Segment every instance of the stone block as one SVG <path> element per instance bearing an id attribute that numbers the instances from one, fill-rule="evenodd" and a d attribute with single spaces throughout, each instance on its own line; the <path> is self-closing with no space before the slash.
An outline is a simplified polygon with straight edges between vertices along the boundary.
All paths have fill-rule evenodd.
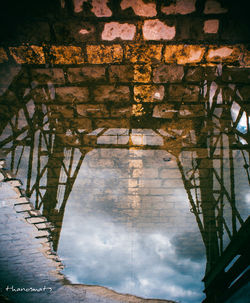
<path id="1" fill-rule="evenodd" d="M 133 24 L 124 23 L 114 22 L 108 22 L 110 23 L 105 23 L 103 31 L 101 37 L 102 40 L 112 41 L 118 38 L 119 38 L 122 40 L 133 40 L 135 36 L 136 30 L 136 26 Z"/>
<path id="2" fill-rule="evenodd" d="M 150 64 L 141 64 L 139 65 L 134 65 L 134 82 L 139 82 L 146 83 L 151 82 L 151 76 L 152 68 Z"/>
<path id="3" fill-rule="evenodd" d="M 95 101 L 98 102 L 102 103 L 103 102 L 129 102 L 130 100 L 130 91 L 128 86 L 120 86 L 104 85 L 100 85 L 95 88 L 93 92 L 94 98 Z"/>
<path id="4" fill-rule="evenodd" d="M 77 112 L 80 116 L 97 118 L 102 117 L 108 117 L 109 115 L 109 113 L 105 105 L 101 104 L 79 104 L 76 106 Z"/>
<path id="5" fill-rule="evenodd" d="M 0 47 L 0 63 L 4 63 L 4 62 L 8 61 L 8 57 L 3 47 Z"/>
<path id="6" fill-rule="evenodd" d="M 161 61 L 162 44 L 161 46 L 160 44 L 154 45 L 150 44 L 150 45 L 137 44 L 133 45 L 130 44 L 125 46 L 125 59 L 133 63 L 157 63 Z"/>
<path id="7" fill-rule="evenodd" d="M 50 57 L 51 63 L 56 64 L 80 64 L 84 63 L 84 56 L 81 47 L 73 46 L 51 46 L 50 51 Z"/>
<path id="8" fill-rule="evenodd" d="M 48 222 L 46 221 L 48 220 L 44 217 L 29 217 L 31 218 L 26 218 L 26 221 L 31 224 L 40 223 Z"/>
<path id="9" fill-rule="evenodd" d="M 115 45 L 87 45 L 87 50 L 88 62 L 94 64 L 106 64 L 118 62 L 121 62 L 123 57 L 123 51 L 122 46 L 118 44 L 113 44 Z"/>
<path id="10" fill-rule="evenodd" d="M 173 15 L 179 14 L 184 15 L 189 14 L 195 11 L 196 10 L 195 6 L 196 0 L 176 0 L 175 3 L 173 3 L 168 6 L 163 6 L 162 5 L 161 10 L 164 14 L 168 15 L 175 14 Z"/>
<path id="11" fill-rule="evenodd" d="M 176 33 L 175 26 L 169 26 L 163 22 L 157 19 L 153 19 L 155 20 L 145 20 L 142 28 L 143 36 L 145 40 L 172 40 L 175 36 Z"/>
<path id="12" fill-rule="evenodd" d="M 250 83 L 250 68 L 229 67 L 228 67 L 224 67 L 223 69 L 222 76 L 222 80 L 226 82 L 241 83 Z"/>
<path id="13" fill-rule="evenodd" d="M 153 82 L 157 83 L 180 82 L 182 81 L 184 74 L 184 70 L 183 66 L 177 65 L 161 65 L 153 69 Z"/>
<path id="14" fill-rule="evenodd" d="M 169 86 L 168 93 L 169 100 L 174 101 L 183 102 L 181 101 L 190 102 L 197 102 L 199 99 L 199 95 L 200 87 L 195 85 L 178 85 L 173 84 Z"/>
<path id="15" fill-rule="evenodd" d="M 76 104 L 77 103 L 84 103 L 88 102 L 89 98 L 89 92 L 87 87 L 57 87 L 56 89 L 56 93 L 57 101 L 64 103 Z"/>
<path id="16" fill-rule="evenodd" d="M 204 47 L 197 45 L 167 45 L 165 49 L 164 58 L 166 63 L 189 64 L 197 63 L 201 62 L 202 59 L 205 52 L 205 47 Z"/>
<path id="17" fill-rule="evenodd" d="M 85 67 L 75 68 L 68 68 L 67 72 L 68 76 L 68 79 L 70 83 L 90 82 L 95 81 L 104 81 L 105 79 L 105 68 L 100 66 L 83 66 Z"/>
<path id="18" fill-rule="evenodd" d="M 122 10 L 129 9 L 127 8 L 132 8 L 135 14 L 139 16 L 146 17 L 151 17 L 156 16 L 157 12 L 156 9 L 156 5 L 154 2 L 150 2 L 152 1 L 146 3 L 142 0 L 136 0 L 138 1 L 130 0 L 122 0 L 121 4 L 120 5 Z"/>
<path id="19" fill-rule="evenodd" d="M 221 7 L 221 3 L 219 1 L 215 0 L 207 0 L 205 4 L 204 13 L 205 14 L 219 14 L 226 13 L 228 11 L 227 8 L 225 8 Z"/>
<path id="20" fill-rule="evenodd" d="M 160 105 L 156 105 L 153 110 L 153 117 L 156 118 L 168 119 L 172 119 L 174 116 L 174 115 L 179 111 L 175 109 L 174 105 L 170 104 L 158 104 Z"/>
<path id="21" fill-rule="evenodd" d="M 130 65 L 111 65 L 109 69 L 109 77 L 111 82 L 132 82 L 133 80 L 134 74 L 134 70 L 132 66 Z"/>
<path id="22" fill-rule="evenodd" d="M 243 59 L 241 63 L 241 65 L 248 67 L 250 67 L 250 51 L 246 49 L 244 49 L 243 54 Z"/>
<path id="23" fill-rule="evenodd" d="M 45 58 L 43 50 L 43 48 L 38 46 L 30 45 L 32 46 L 27 46 L 9 47 L 9 49 L 10 53 L 14 59 L 18 64 L 45 64 Z"/>
<path id="24" fill-rule="evenodd" d="M 134 86 L 134 100 L 137 102 L 158 102 L 163 100 L 164 96 L 164 86 L 160 85 L 161 86 L 155 85 L 141 85 L 139 86 Z"/>
<path id="25" fill-rule="evenodd" d="M 204 22 L 204 26 L 203 29 L 205 33 L 210 34 L 216 34 L 218 32 L 219 26 L 219 20 L 217 19 L 210 19 L 212 20 L 207 20 Z"/>
<path id="26" fill-rule="evenodd" d="M 220 47 L 210 46 L 208 50 L 208 52 L 206 56 L 206 61 L 210 63 L 211 62 L 217 63 L 220 62 L 227 63 L 238 62 L 240 58 L 243 54 L 239 46 L 222 46 Z"/>
<path id="27" fill-rule="evenodd" d="M 49 82 L 55 84 L 64 84 L 65 82 L 63 70 L 59 68 L 47 68 L 43 69 L 39 68 L 40 69 L 31 69 L 31 76 L 32 80 L 37 82 L 40 84 L 46 84 Z"/>

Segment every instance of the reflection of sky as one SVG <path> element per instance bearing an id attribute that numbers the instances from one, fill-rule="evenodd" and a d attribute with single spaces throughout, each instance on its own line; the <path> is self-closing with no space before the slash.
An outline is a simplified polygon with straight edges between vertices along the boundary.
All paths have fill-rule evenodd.
<path id="1" fill-rule="evenodd" d="M 172 214 L 172 219 L 180 222 L 185 220 L 187 229 L 183 230 L 183 224 L 168 223 L 168 217 L 156 223 L 150 230 L 138 227 L 142 220 L 147 228 L 145 218 L 145 212 L 150 210 L 145 210 L 144 200 L 134 205 L 131 217 L 124 223 L 125 214 L 122 209 L 114 206 L 115 197 L 119 199 L 120 192 L 114 188 L 107 201 L 103 198 L 98 202 L 101 194 L 107 190 L 108 184 L 114 184 L 115 180 L 123 178 L 124 187 L 128 187 L 129 182 L 125 175 L 119 176 L 119 169 L 91 169 L 88 164 L 91 156 L 95 157 L 95 150 L 87 155 L 80 171 L 72 193 L 67 204 L 59 244 L 58 252 L 65 265 L 64 274 L 74 283 L 80 283 L 102 285 L 123 293 L 128 293 L 144 297 L 178 300 L 182 302 L 200 302 L 203 297 L 203 285 L 201 281 L 204 273 L 205 263 L 204 249 L 194 217 L 189 211 L 189 207 L 184 189 L 180 189 L 177 199 L 184 202 L 179 202 L 182 209 L 179 213 L 172 205 L 169 210 Z M 130 166 L 127 158 L 122 158 L 119 154 L 119 150 L 116 150 L 116 157 L 121 159 L 121 166 L 126 163 Z M 144 163 L 149 155 L 146 150 L 141 155 Z M 159 152 L 156 157 L 162 160 L 165 152 Z M 181 180 L 176 179 L 177 188 L 182 184 Z M 153 166 L 158 169 L 160 162 L 156 161 Z M 153 218 L 149 216 L 148 220 L 150 225 Z M 177 193 L 178 189 L 174 189 L 172 193 Z M 175 216 L 182 213 L 181 218 Z M 91 182 L 86 181 L 91 178 Z"/>

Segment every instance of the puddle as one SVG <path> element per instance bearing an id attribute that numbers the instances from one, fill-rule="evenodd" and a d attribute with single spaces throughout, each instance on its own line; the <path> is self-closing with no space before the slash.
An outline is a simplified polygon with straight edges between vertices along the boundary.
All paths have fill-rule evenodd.
<path id="1" fill-rule="evenodd" d="M 68 102 L 73 90 L 64 88 L 65 99 L 57 97 L 57 86 L 50 83 L 40 84 L 30 80 L 27 85 L 22 76 L 13 80 L 11 88 L 5 89 L 1 97 L 5 101 L 0 104 L 3 115 L 0 132 L 1 150 L 6 156 L 8 168 L 22 180 L 24 189 L 34 205 L 55 227 L 52 234 L 53 247 L 66 266 L 62 272 L 73 283 L 105 286 L 118 292 L 131 294 L 147 298 L 155 298 L 197 303 L 204 299 L 202 277 L 211 270 L 232 238 L 248 218 L 250 207 L 249 174 L 249 121 L 248 108 L 241 104 L 240 86 L 231 84 L 224 89 L 216 82 L 201 84 L 200 92 L 204 99 L 197 112 L 197 104 L 175 105 L 170 109 L 158 108 L 155 116 L 149 106 L 146 117 L 137 116 L 129 109 L 108 107 L 108 119 L 100 116 L 104 111 L 91 102 L 89 106 L 84 100 L 84 109 L 87 118 L 78 117 L 75 100 Z"/>

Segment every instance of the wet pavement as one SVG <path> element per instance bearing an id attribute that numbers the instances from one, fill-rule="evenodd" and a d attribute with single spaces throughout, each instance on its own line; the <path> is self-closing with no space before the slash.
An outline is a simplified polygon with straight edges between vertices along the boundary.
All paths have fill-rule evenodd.
<path id="1" fill-rule="evenodd" d="M 215 72 L 217 76 L 188 80 L 188 76 L 195 74 L 188 71 L 184 83 L 166 85 L 171 103 L 161 103 L 162 88 L 144 98 L 156 98 L 156 103 L 143 103 L 141 90 L 137 95 L 136 104 L 125 105 L 115 101 L 120 95 L 125 104 L 129 91 L 121 88 L 92 84 L 73 85 L 64 81 L 65 74 L 59 69 L 21 69 L 7 68 L 10 76 L 2 90 L 1 114 L 5 117 L 1 121 L 1 151 L 7 170 L 3 170 L 1 191 L 1 242 L 1 285 L 16 285 L 22 281 L 22 285 L 37 288 L 46 286 L 54 289 L 51 293 L 48 289 L 39 293 L 39 297 L 46 302 L 66 302 L 67 296 L 75 295 L 74 302 L 134 302 L 143 302 L 140 298 L 121 296 L 103 288 L 82 286 L 75 287 L 70 284 L 99 285 L 123 294 L 130 294 L 140 297 L 197 303 L 205 299 L 203 277 L 213 271 L 227 247 L 247 221 L 250 209 L 249 172 L 249 113 L 247 75 L 245 70 L 231 70 L 230 79 L 227 68 Z M 5 293 L 17 302 L 36 300 L 38 294 Z M 16 178 L 22 181 L 21 189 Z M 66 80 L 70 78 L 71 69 L 68 73 Z M 50 268 L 58 273 L 50 273 Z"/>

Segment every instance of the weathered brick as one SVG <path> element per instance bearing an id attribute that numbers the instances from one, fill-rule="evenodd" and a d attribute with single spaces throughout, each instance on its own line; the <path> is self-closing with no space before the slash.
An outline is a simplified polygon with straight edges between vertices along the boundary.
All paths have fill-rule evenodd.
<path id="1" fill-rule="evenodd" d="M 127 117 L 128 119 L 131 115 L 132 108 L 131 107 L 131 106 L 126 106 L 128 107 L 112 107 L 111 110 L 111 114 L 110 114 L 112 118 L 118 117 L 117 118 L 123 117 Z"/>
<path id="2" fill-rule="evenodd" d="M 96 127 L 105 128 L 128 128 L 130 127 L 130 123 L 129 119 L 97 119 L 95 122 Z"/>
<path id="3" fill-rule="evenodd" d="M 177 112 L 178 112 L 174 107 L 174 105 L 168 104 L 159 104 L 155 106 L 153 110 L 153 117 L 155 118 L 172 119 L 176 113 Z"/>
<path id="4" fill-rule="evenodd" d="M 163 100 L 164 96 L 164 88 L 161 84 L 160 86 L 154 85 L 141 85 L 139 86 L 134 86 L 134 100 L 137 102 L 155 102 Z"/>
<path id="5" fill-rule="evenodd" d="M 46 68 L 44 69 L 31 69 L 31 76 L 33 81 L 37 81 L 40 84 L 46 84 L 49 82 L 53 83 L 54 84 L 64 84 L 65 82 L 63 70 L 59 68 L 49 68 L 51 69 Z"/>
<path id="6" fill-rule="evenodd" d="M 222 76 L 222 80 L 226 82 L 241 83 L 250 83 L 250 68 L 229 67 L 228 67 L 224 67 L 223 69 Z"/>
<path id="7" fill-rule="evenodd" d="M 123 40 L 133 40 L 136 32 L 136 26 L 133 24 L 124 23 L 114 22 L 108 22 L 110 23 L 105 23 L 104 28 L 104 29 L 101 36 L 102 40 L 112 41 L 113 40 L 117 38 L 119 38 Z"/>
<path id="8" fill-rule="evenodd" d="M 203 28 L 205 33 L 210 34 L 216 34 L 218 32 L 219 26 L 219 20 L 217 19 L 213 19 L 209 20 L 206 20 L 204 23 L 204 28 Z"/>
<path id="9" fill-rule="evenodd" d="M 0 47 L 0 63 L 4 63 L 4 62 L 8 61 L 8 57 L 4 49 L 5 48 Z"/>
<path id="10" fill-rule="evenodd" d="M 114 65 L 109 67 L 109 77 L 111 82 L 131 82 L 133 79 L 134 75 L 134 71 L 132 66 L 128 65 Z"/>
<path id="11" fill-rule="evenodd" d="M 117 87 L 110 85 L 100 85 L 95 88 L 93 92 L 94 98 L 96 102 L 104 102 L 108 101 L 115 102 L 128 102 L 130 99 L 130 94 L 129 87 L 127 86 L 115 86 Z"/>
<path id="12" fill-rule="evenodd" d="M 184 70 L 183 66 L 177 65 L 161 65 L 153 69 L 153 82 L 158 83 L 177 82 L 181 82 L 184 75 Z"/>
<path id="13" fill-rule="evenodd" d="M 101 81 L 105 80 L 105 68 L 100 66 L 83 66 L 85 67 L 75 68 L 68 68 L 67 73 L 69 82 L 73 83 L 77 83 L 89 81 L 96 81 L 100 80 Z"/>
<path id="14" fill-rule="evenodd" d="M 197 63 L 201 61 L 205 52 L 205 47 L 204 47 L 197 45 L 167 45 L 165 51 L 164 57 L 166 63 L 175 63 L 175 62 L 179 64 L 193 63 Z"/>
<path id="15" fill-rule="evenodd" d="M 199 82 L 203 81 L 204 77 L 204 71 L 203 67 L 199 66 L 197 67 L 189 67 L 185 76 L 185 81 L 192 82 Z"/>
<path id="16" fill-rule="evenodd" d="M 139 117 L 145 114 L 146 112 L 142 104 L 133 104 L 132 107 L 132 116 Z"/>
<path id="17" fill-rule="evenodd" d="M 30 45 L 32 46 L 25 46 L 13 47 L 9 47 L 10 53 L 18 64 L 45 64 L 45 58 L 43 50 L 43 48 L 38 46 Z"/>
<path id="18" fill-rule="evenodd" d="M 74 123 L 77 129 L 81 130 L 85 129 L 88 130 L 92 128 L 92 121 L 90 119 L 82 117 L 78 117 L 80 118 L 74 118 Z M 79 111 L 79 108 L 78 109 Z"/>
<path id="19" fill-rule="evenodd" d="M 169 86 L 169 91 L 168 89 L 169 96 L 169 100 L 183 102 L 181 101 L 191 102 L 198 101 L 199 97 L 199 93 L 200 89 L 199 86 L 193 85 L 177 85 L 174 84 Z"/>
<path id="20" fill-rule="evenodd" d="M 242 60 L 243 59 L 241 63 L 241 65 L 248 67 L 250 67 L 250 51 L 246 49 L 245 48 L 243 52 L 243 56 Z"/>
<path id="21" fill-rule="evenodd" d="M 122 0 L 121 4 L 121 9 L 124 10 L 131 7 L 136 15 L 146 17 L 151 17 L 156 16 L 157 13 L 156 8 L 156 4 L 151 2 L 147 3 L 141 0 L 133 1 L 135 0 Z"/>
<path id="22" fill-rule="evenodd" d="M 226 62 L 230 63 L 231 62 L 235 62 L 239 61 L 241 55 L 242 55 L 240 47 L 236 46 L 225 46 L 217 47 L 211 46 L 208 51 L 206 58 L 207 62 L 216 62 L 214 63 L 221 62 Z"/>
<path id="23" fill-rule="evenodd" d="M 115 45 L 87 45 L 87 48 L 88 62 L 94 64 L 99 64 L 110 63 L 121 62 L 123 57 L 123 51 L 122 46 L 118 44 L 113 44 Z"/>
<path id="24" fill-rule="evenodd" d="M 81 20 L 72 20 L 71 18 L 70 22 L 65 22 L 64 20 L 61 22 L 57 22 L 53 24 L 53 26 L 57 42 L 64 44 L 75 42 L 96 41 L 96 34 L 95 36 L 96 27 L 92 24 L 88 22 L 84 22 Z"/>
<path id="25" fill-rule="evenodd" d="M 25 204 L 19 204 L 14 206 L 16 207 L 14 207 L 17 213 L 18 212 L 25 212 L 33 209 L 33 206 L 29 203 Z"/>
<path id="26" fill-rule="evenodd" d="M 56 90 L 57 101 L 59 101 L 65 103 L 72 103 L 70 104 L 77 103 L 84 103 L 88 102 L 89 96 L 89 92 L 87 87 L 57 87 Z"/>
<path id="27" fill-rule="evenodd" d="M 150 64 L 141 64 L 139 65 L 134 65 L 134 82 L 139 82 L 146 83 L 151 82 L 151 74 L 152 68 Z"/>
<path id="28" fill-rule="evenodd" d="M 84 63 L 84 57 L 82 49 L 80 47 L 72 46 L 51 46 L 50 51 L 51 58 L 51 62 L 54 64 L 80 64 Z"/>
<path id="29" fill-rule="evenodd" d="M 75 117 L 74 116 L 74 112 L 72 107 L 68 105 L 50 105 L 49 108 L 52 114 L 53 116 L 53 114 L 62 116 L 64 119 L 71 118 Z"/>
<path id="30" fill-rule="evenodd" d="M 157 63 L 161 61 L 161 57 L 162 45 L 149 45 L 137 44 L 135 45 L 126 45 L 125 48 L 125 58 L 131 62 L 134 63 Z"/>
<path id="31" fill-rule="evenodd" d="M 193 118 L 198 117 L 204 117 L 205 112 L 204 111 L 205 109 L 203 105 L 199 104 L 197 105 L 181 105 L 178 112 L 178 115 L 181 117 Z"/>
<path id="32" fill-rule="evenodd" d="M 175 14 L 179 14 L 184 15 L 189 14 L 195 11 L 196 10 L 195 6 L 196 0 L 176 0 L 175 3 L 173 3 L 168 6 L 163 6 L 161 9 L 162 12 L 167 15 Z"/>
<path id="33" fill-rule="evenodd" d="M 205 4 L 204 13 L 205 14 L 219 14 L 226 13 L 228 10 L 226 8 L 222 8 L 221 5 L 221 3 L 216 0 L 207 0 Z"/>
<path id="34" fill-rule="evenodd" d="M 105 105 L 101 104 L 79 104 L 76 106 L 77 112 L 80 116 L 89 117 L 99 118 L 100 117 L 108 117 L 109 115 L 109 113 Z"/>
<path id="35" fill-rule="evenodd" d="M 172 40 L 175 36 L 176 33 L 175 26 L 169 26 L 163 22 L 157 19 L 153 19 L 155 20 L 146 20 L 143 25 L 142 32 L 143 30 L 143 35 L 145 40 Z"/>
<path id="36" fill-rule="evenodd" d="M 92 7 L 91 11 L 95 14 L 96 17 L 108 17 L 112 16 L 112 12 L 108 6 L 107 7 L 107 2 L 109 2 L 109 0 L 92 0 Z"/>

